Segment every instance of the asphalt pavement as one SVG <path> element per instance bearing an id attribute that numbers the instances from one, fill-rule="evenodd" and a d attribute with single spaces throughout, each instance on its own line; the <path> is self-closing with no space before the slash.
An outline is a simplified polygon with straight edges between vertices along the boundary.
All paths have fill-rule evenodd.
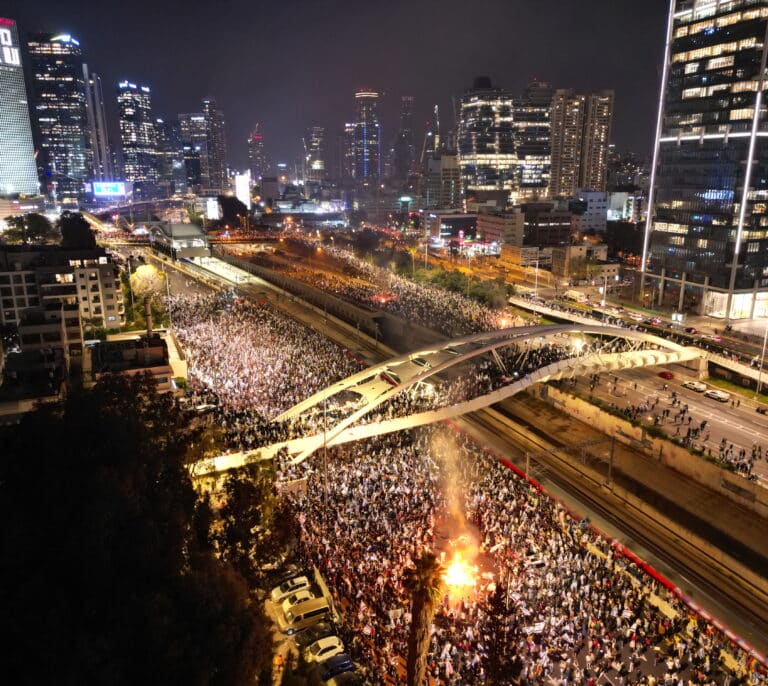
<path id="1" fill-rule="evenodd" d="M 763 486 L 768 487 L 768 463 L 765 458 L 768 454 L 768 417 L 757 413 L 753 403 L 743 402 L 736 408 L 729 402 L 720 402 L 683 387 L 683 382 L 697 378 L 688 370 L 676 365 L 668 366 L 675 378 L 665 379 L 658 376 L 658 369 L 636 369 L 613 373 L 602 373 L 599 383 L 592 392 L 593 396 L 616 405 L 621 409 L 659 399 L 655 409 L 641 414 L 644 425 L 653 425 L 653 415 L 660 415 L 665 408 L 670 410 L 669 417 L 661 422 L 660 427 L 670 435 L 684 437 L 688 429 L 687 415 L 692 416 L 691 427 L 699 427 L 702 421 L 708 422 L 705 429 L 693 443 L 697 446 L 702 446 L 714 456 L 718 456 L 720 443 L 724 437 L 728 445 L 733 444 L 736 454 L 742 446 L 750 456 L 754 443 L 763 447 L 763 459 L 755 462 L 753 472 Z M 588 377 L 577 378 L 576 387 L 582 395 L 590 393 L 590 381 Z M 682 423 L 672 421 L 682 405 L 688 405 L 688 412 Z M 676 407 L 672 405 L 674 391 L 682 403 Z M 618 376 L 619 384 L 612 382 Z"/>

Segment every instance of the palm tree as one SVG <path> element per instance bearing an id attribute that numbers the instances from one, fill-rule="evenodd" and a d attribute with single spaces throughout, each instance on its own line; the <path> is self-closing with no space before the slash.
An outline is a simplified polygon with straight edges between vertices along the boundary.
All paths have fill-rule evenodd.
<path id="1" fill-rule="evenodd" d="M 408 642 L 407 673 L 407 686 L 423 686 L 425 682 L 428 649 L 430 641 L 430 628 L 445 585 L 444 579 L 445 569 L 432 552 L 424 552 L 413 568 L 407 570 L 404 585 L 411 592 L 412 598 L 411 612 L 412 616 Z"/>

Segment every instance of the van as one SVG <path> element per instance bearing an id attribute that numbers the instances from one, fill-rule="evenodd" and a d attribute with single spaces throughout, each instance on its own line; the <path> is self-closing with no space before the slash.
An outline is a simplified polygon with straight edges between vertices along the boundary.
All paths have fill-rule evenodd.
<path id="1" fill-rule="evenodd" d="M 330 608 L 328 602 L 325 598 L 315 598 L 300 602 L 286 611 L 284 615 L 279 615 L 279 623 L 281 631 L 286 634 L 291 635 L 308 627 L 323 619 L 328 619 L 330 614 Z"/>

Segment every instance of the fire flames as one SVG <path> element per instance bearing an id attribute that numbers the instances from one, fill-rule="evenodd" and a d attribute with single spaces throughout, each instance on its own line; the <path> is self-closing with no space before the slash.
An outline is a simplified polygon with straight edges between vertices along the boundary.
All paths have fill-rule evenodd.
<path id="1" fill-rule="evenodd" d="M 445 583 L 450 587 L 466 587 L 475 585 L 475 573 L 473 568 L 463 559 L 457 550 L 444 576 Z"/>

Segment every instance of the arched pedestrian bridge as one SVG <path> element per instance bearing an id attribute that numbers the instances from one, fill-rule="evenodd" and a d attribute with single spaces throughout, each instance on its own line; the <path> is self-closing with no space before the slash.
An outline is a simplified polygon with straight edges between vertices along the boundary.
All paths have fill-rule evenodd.
<path id="1" fill-rule="evenodd" d="M 688 361 L 703 356 L 700 349 L 681 345 L 645 332 L 609 326 L 570 324 L 549 326 L 519 327 L 479 333 L 448 341 L 402 355 L 365 369 L 318 392 L 275 418 L 274 422 L 285 431 L 285 439 L 257 449 L 203 460 L 190 467 L 194 477 L 221 472 L 261 459 L 270 459 L 283 448 L 297 464 L 325 445 L 330 446 L 445 420 L 478 410 L 503 400 L 537 383 L 618 370 Z"/>

